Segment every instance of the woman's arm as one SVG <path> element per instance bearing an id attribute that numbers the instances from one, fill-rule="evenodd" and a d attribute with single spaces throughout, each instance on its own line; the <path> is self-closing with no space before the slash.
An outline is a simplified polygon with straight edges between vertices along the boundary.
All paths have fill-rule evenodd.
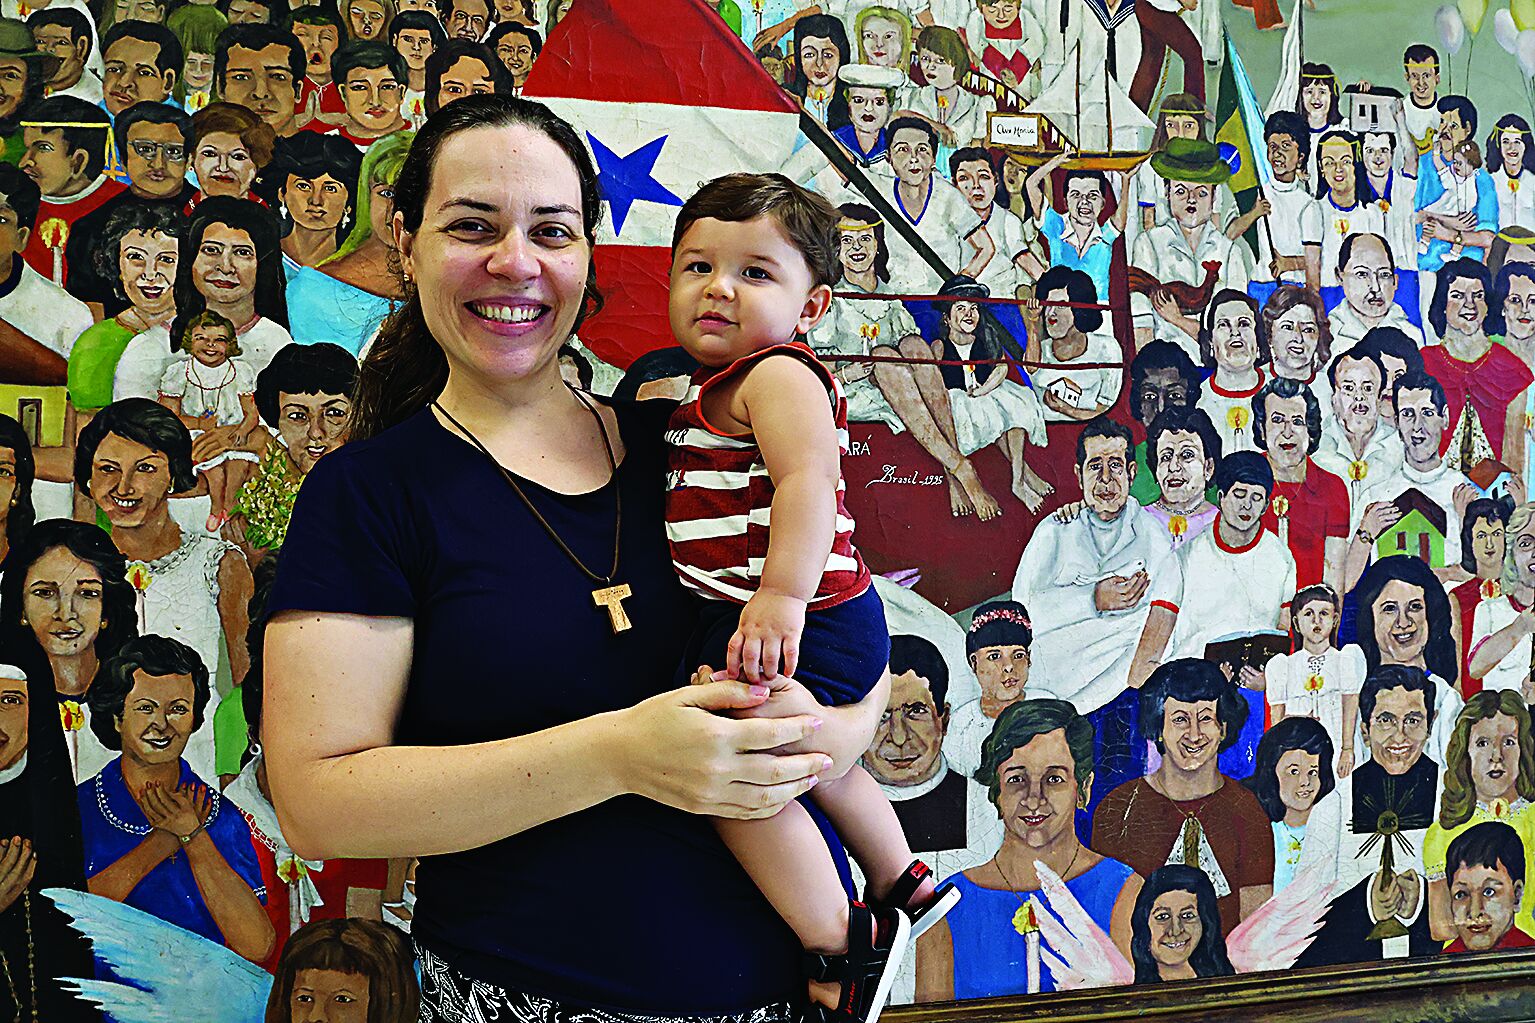
<path id="1" fill-rule="evenodd" d="M 156 829 L 144 837 L 142 841 L 116 861 L 88 879 L 88 888 L 91 893 L 123 903 L 143 879 L 179 848 L 179 841 L 167 832 Z"/>
<path id="2" fill-rule="evenodd" d="M 945 1001 L 954 999 L 954 956 L 952 934 L 946 921 L 940 920 L 917 941 L 915 948 L 915 1001 L 920 1002 Z"/>
<path id="3" fill-rule="evenodd" d="M 988 374 L 975 391 L 973 396 L 980 397 L 990 393 L 998 388 L 1006 380 L 1008 373 L 1008 366 L 1004 363 L 997 363 L 991 367 Z"/>
<path id="4" fill-rule="evenodd" d="M 1468 667 L 1472 677 L 1483 678 L 1505 658 L 1511 654 L 1513 650 L 1525 637 L 1535 633 L 1535 608 L 1521 611 L 1516 618 L 1506 626 L 1492 633 L 1474 646 L 1470 655 Z"/>
<path id="5" fill-rule="evenodd" d="M 1109 934 L 1115 945 L 1127 960 L 1131 960 L 1132 916 L 1135 904 L 1144 885 L 1144 880 L 1137 874 L 1132 873 L 1123 886 L 1114 904 L 1110 921 Z"/>
<path id="6" fill-rule="evenodd" d="M 231 950 L 253 962 L 260 962 L 270 954 L 275 938 L 273 927 L 258 897 L 225 859 L 204 826 L 211 801 L 206 789 L 197 790 L 189 786 L 171 791 L 152 790 L 148 795 L 159 800 L 165 812 L 174 817 L 185 830 L 178 832 L 177 842 L 184 847 L 194 881 L 207 909 Z M 229 806 L 224 812 L 233 812 Z"/>
<path id="7" fill-rule="evenodd" d="M 823 753 L 776 755 L 764 752 L 814 734 L 820 716 L 738 721 L 713 712 L 758 706 L 768 691 L 723 681 L 664 693 L 628 708 L 497 741 L 449 747 L 392 746 L 412 660 L 414 625 L 410 619 L 288 611 L 275 615 L 265 638 L 263 741 L 278 820 L 296 853 L 311 859 L 427 856 L 479 847 L 624 794 L 637 794 L 688 812 L 740 818 L 768 817 L 810 788 L 831 762 Z"/>

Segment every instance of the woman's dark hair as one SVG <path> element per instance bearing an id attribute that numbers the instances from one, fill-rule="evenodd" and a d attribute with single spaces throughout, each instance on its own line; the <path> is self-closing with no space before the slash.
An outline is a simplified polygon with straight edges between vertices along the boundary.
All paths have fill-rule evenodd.
<path id="1" fill-rule="evenodd" d="M 498 23 L 485 38 L 485 44 L 494 54 L 501 39 L 508 35 L 521 35 L 529 41 L 535 61 L 541 52 L 543 45 L 543 38 L 537 29 L 515 22 L 509 21 Z"/>
<path id="2" fill-rule="evenodd" d="M 351 917 L 339 919 L 314 920 L 299 928 L 287 941 L 277 964 L 263 1023 L 289 1023 L 292 992 L 299 971 L 322 970 L 365 976 L 368 982 L 367 1023 L 392 1023 L 416 1019 L 420 1008 L 420 991 L 414 967 L 415 956 L 408 937 L 397 929 L 379 921 Z"/>
<path id="3" fill-rule="evenodd" d="M 1130 415 L 1137 421 L 1141 421 L 1140 402 L 1137 397 L 1146 378 L 1152 371 L 1170 369 L 1176 371 L 1183 380 L 1189 395 L 1188 405 L 1196 404 L 1201 394 L 1203 373 L 1180 345 L 1161 339 L 1149 341 L 1132 359 L 1130 369 Z"/>
<path id="4" fill-rule="evenodd" d="M 448 40 L 442 25 L 438 18 L 428 12 L 419 10 L 399 11 L 390 22 L 388 30 L 388 38 L 390 46 L 396 46 L 399 34 L 406 30 L 426 30 L 431 38 L 434 52 L 445 44 Z"/>
<path id="5" fill-rule="evenodd" d="M 1467 504 L 1461 524 L 1461 549 L 1463 553 L 1461 564 L 1463 569 L 1474 576 L 1477 568 L 1473 546 L 1474 529 L 1478 521 L 1487 520 L 1499 522 L 1506 527 L 1513 509 L 1510 501 L 1506 499 L 1478 498 Z M 1500 558 L 1500 575 L 1502 563 Z"/>
<path id="6" fill-rule="evenodd" d="M 1165 703 L 1170 699 L 1185 703 L 1212 701 L 1216 703 L 1217 719 L 1224 729 L 1219 749 L 1224 751 L 1236 743 L 1251 710 L 1234 683 L 1227 679 L 1214 663 L 1196 658 L 1179 658 L 1164 662 L 1154 670 L 1140 692 L 1140 717 L 1143 734 L 1160 750 L 1164 749 L 1163 726 Z"/>
<path id="7" fill-rule="evenodd" d="M 1519 691 L 1484 689 L 1467 699 L 1455 722 L 1446 746 L 1443 784 L 1438 821 L 1445 830 L 1457 828 L 1472 819 L 1477 803 L 1470 753 L 1470 732 L 1474 725 L 1502 714 L 1510 717 L 1515 723 L 1519 747 L 1517 765 L 1508 765 L 1508 770 L 1517 770 L 1516 791 L 1525 800 L 1535 800 L 1535 745 L 1530 712 Z"/>
<path id="8" fill-rule="evenodd" d="M 987 150 L 981 147 L 967 146 L 955 150 L 949 157 L 948 162 L 949 179 L 952 183 L 957 177 L 960 167 L 967 163 L 982 163 L 991 170 L 995 186 L 993 200 L 993 205 L 1008 210 L 1010 197 L 1001 179 L 1001 174 L 996 162 Z"/>
<path id="9" fill-rule="evenodd" d="M 1429 321 L 1437 336 L 1442 338 L 1447 330 L 1447 314 L 1448 290 L 1453 281 L 1459 279 L 1471 279 L 1483 285 L 1487 310 L 1483 326 L 1484 332 L 1490 335 L 1505 333 L 1501 304 L 1487 267 L 1479 261 L 1465 256 L 1457 259 L 1446 261 L 1435 275 L 1435 286 L 1428 314 Z"/>
<path id="10" fill-rule="evenodd" d="M 122 241 L 127 234 L 137 231 L 146 234 L 160 234 L 178 240 L 184 235 L 186 219 L 180 208 L 169 204 L 128 202 L 117 206 L 106 219 L 99 244 L 93 246 L 91 256 L 94 267 L 100 279 L 109 282 L 115 296 L 126 303 L 127 297 L 119 266 Z"/>
<path id="11" fill-rule="evenodd" d="M 407 231 L 419 232 L 436 161 L 447 140 L 472 129 L 520 126 L 539 132 L 556 144 L 571 161 L 580 182 L 584 236 L 589 247 L 595 246 L 597 228 L 603 217 L 602 199 L 597 174 L 584 143 L 569 124 L 540 103 L 510 96 L 482 95 L 463 98 L 432 115 L 417 134 L 395 185 L 395 209 Z M 416 286 L 405 284 L 405 301 L 382 322 L 368 355 L 358 370 L 349 436 L 353 440 L 368 438 L 416 413 L 440 393 L 447 379 L 448 365 L 444 353 L 427 328 Z M 571 331 L 601 307 L 594 261 L 589 266 L 584 299 Z"/>
<path id="12" fill-rule="evenodd" d="M 103 664 L 87 693 L 92 731 L 105 747 L 112 750 L 122 750 L 118 721 L 135 683 L 134 674 L 139 671 L 154 677 L 189 675 L 194 687 L 192 731 L 203 725 L 205 709 L 210 698 L 209 670 L 195 650 L 177 640 L 157 635 L 141 635 L 128 640 Z"/>
<path id="13" fill-rule="evenodd" d="M 12 552 L 23 543 L 34 523 L 36 515 L 32 492 L 35 479 L 35 460 L 30 439 L 19 423 L 10 416 L 0 413 L 0 448 L 9 448 L 13 452 L 15 477 L 12 504 L 6 517 L 5 536 L 8 550 Z M 0 561 L 0 568 L 7 567 L 5 561 Z"/>
<path id="14" fill-rule="evenodd" d="M 1094 279 L 1083 270 L 1058 264 L 1047 269 L 1034 285 L 1034 296 L 1041 301 L 1045 300 L 1051 291 L 1064 289 L 1067 293 L 1067 298 L 1073 305 L 1071 312 L 1075 328 L 1084 333 L 1091 333 L 1101 328 L 1104 319 L 1102 309 L 1081 307 L 1106 302 L 1107 296 L 1099 296 Z"/>
<path id="15" fill-rule="evenodd" d="M 256 314 L 287 329 L 289 323 L 285 292 L 285 278 L 280 246 L 280 228 L 274 212 L 249 199 L 225 196 L 210 196 L 199 202 L 192 214 L 187 232 L 182 236 L 175 287 L 176 317 L 169 330 L 172 339 L 180 336 L 188 319 L 206 308 L 206 300 L 194 284 L 193 265 L 205 233 L 210 226 L 217 224 L 244 231 L 249 235 L 256 251 L 257 274 L 253 296 Z M 170 350 L 176 350 L 174 339 Z"/>
<path id="16" fill-rule="evenodd" d="M 442 78 L 460 59 L 469 58 L 480 61 L 484 64 L 492 84 L 492 95 L 505 96 L 512 94 L 514 84 L 508 71 L 491 49 L 484 44 L 476 41 L 454 38 L 435 48 L 425 64 L 425 106 L 429 117 L 439 112 L 438 95 Z"/>
<path id="17" fill-rule="evenodd" d="M 1421 373 L 1425 371 L 1425 364 L 1417 343 L 1398 327 L 1379 326 L 1369 329 L 1351 350 L 1356 358 L 1362 353 L 1371 353 L 1385 370 L 1384 357 L 1389 356 L 1403 362 L 1407 374 Z M 1381 391 L 1385 394 L 1384 375 Z"/>
<path id="18" fill-rule="evenodd" d="M 1489 301 L 1489 319 L 1494 303 L 1498 311 L 1497 321 L 1499 326 L 1497 333 L 1507 334 L 1507 328 L 1505 304 L 1510 290 L 1511 281 L 1516 278 L 1535 282 L 1535 263 L 1519 260 L 1502 262 L 1494 277 L 1494 284 Z M 1506 240 L 1499 238 L 1505 246 L 1509 244 Z M 1535 152 L 1534 146 L 1526 152 Z M 1489 328 L 1488 333 L 1493 333 Z"/>
<path id="19" fill-rule="evenodd" d="M 877 282 L 888 282 L 890 278 L 889 269 L 889 255 L 886 243 L 885 228 L 882 217 L 871 207 L 860 203 L 846 202 L 838 206 L 842 219 L 855 221 L 859 223 L 872 224 L 876 245 L 876 253 L 873 260 L 873 269 Z M 841 282 L 844 272 L 839 259 L 837 284 Z M 839 252 L 840 250 L 840 230 L 839 232 Z"/>
<path id="20" fill-rule="evenodd" d="M 998 646 L 1031 646 L 1033 637 L 1032 624 L 1027 608 L 1021 603 L 1008 600 L 999 600 L 986 603 L 977 608 L 972 618 L 966 637 L 966 654 L 972 656 L 982 649 Z"/>
<path id="21" fill-rule="evenodd" d="M 289 178 L 312 180 L 328 175 L 340 183 L 346 192 L 345 212 L 335 231 L 338 247 L 351 230 L 351 219 L 355 214 L 362 155 L 355 145 L 339 135 L 324 135 L 309 131 L 300 131 L 294 135 L 277 141 L 273 158 L 259 173 L 254 189 L 272 209 L 284 208 L 279 193 L 287 189 Z M 284 237 L 292 231 L 294 224 L 292 212 L 285 212 L 282 218 L 282 232 Z M 379 49 L 384 44 L 368 43 L 346 45 Z"/>
<path id="22" fill-rule="evenodd" d="M 1001 768 L 1014 753 L 1037 737 L 1062 729 L 1073 760 L 1073 772 L 1079 793 L 1085 797 L 1089 789 L 1093 772 L 1094 729 L 1070 702 L 1051 698 L 1021 700 L 1006 707 L 998 717 L 982 745 L 980 766 L 974 774 L 974 780 L 987 788 L 990 801 L 995 806 L 1001 793 Z"/>
<path id="23" fill-rule="evenodd" d="M 275 429 L 281 414 L 279 393 L 300 394 L 322 394 L 350 396 L 356 380 L 358 365 L 356 358 L 339 345 L 327 341 L 305 345 L 286 345 L 279 349 L 268 365 L 257 374 L 254 401 L 263 422 Z"/>
<path id="24" fill-rule="evenodd" d="M 1522 136 L 1525 146 L 1520 171 L 1535 171 L 1535 138 L 1532 134 L 1530 124 L 1519 115 L 1510 113 L 1499 118 L 1488 138 L 1484 149 L 1485 167 L 1489 174 L 1504 170 L 1500 142 L 1505 129 L 1510 129 Z"/>
<path id="25" fill-rule="evenodd" d="M 1201 938 L 1188 960 L 1197 977 L 1231 976 L 1236 972 L 1227 955 L 1215 890 L 1208 876 L 1201 869 L 1181 864 L 1168 864 L 1153 870 L 1138 896 L 1131 917 L 1131 957 L 1134 964 L 1136 983 L 1158 983 L 1162 981 L 1159 967 L 1150 950 L 1151 939 L 1149 919 L 1156 899 L 1169 892 L 1180 891 L 1194 894 L 1201 925 Z"/>
<path id="26" fill-rule="evenodd" d="M 74 479 L 79 493 L 89 496 L 89 486 L 96 450 L 109 432 L 167 455 L 171 480 L 170 493 L 175 494 L 190 490 L 197 485 L 191 455 L 191 437 L 188 429 L 177 416 L 164 406 L 148 398 L 130 397 L 113 402 L 98 412 L 82 430 L 78 438 L 74 464 Z"/>
<path id="27" fill-rule="evenodd" d="M 1257 747 L 1254 774 L 1242 783 L 1252 791 L 1271 821 L 1281 821 L 1288 811 L 1280 798 L 1277 772 L 1280 759 L 1288 752 L 1299 750 L 1318 757 L 1319 790 L 1315 798 L 1318 802 L 1334 790 L 1336 783 L 1333 769 L 1334 745 L 1324 726 L 1314 719 L 1306 717 L 1287 716 L 1265 732 Z"/>
<path id="28" fill-rule="evenodd" d="M 1202 318 L 1198 342 L 1205 367 L 1214 371 L 1216 364 L 1213 341 L 1213 331 L 1217 311 L 1222 305 L 1235 302 L 1248 308 L 1253 320 L 1257 357 L 1256 366 L 1262 366 L 1270 361 L 1271 355 L 1267 333 L 1267 323 L 1256 300 L 1242 291 L 1227 288 L 1218 291 L 1210 301 Z"/>
<path id="29" fill-rule="evenodd" d="M 1320 602 L 1330 604 L 1335 614 L 1333 628 L 1328 638 L 1330 643 L 1336 643 L 1343 602 L 1335 589 L 1325 582 L 1318 582 L 1300 588 L 1292 598 L 1288 605 L 1291 610 L 1291 623 L 1289 631 L 1294 650 L 1299 651 L 1305 644 L 1300 632 L 1299 618 L 1301 613 L 1308 604 Z"/>
<path id="30" fill-rule="evenodd" d="M 1354 176 L 1353 195 L 1354 205 L 1367 206 L 1374 201 L 1374 191 L 1363 168 L 1362 143 L 1359 134 L 1340 128 L 1332 128 L 1322 133 L 1316 144 L 1318 170 L 1315 197 L 1320 200 L 1327 199 L 1331 192 L 1331 186 L 1321 168 L 1321 151 L 1329 143 L 1343 143 L 1348 145 L 1353 159 Z"/>
<path id="31" fill-rule="evenodd" d="M 1306 117 L 1304 90 L 1308 80 L 1325 82 L 1331 94 L 1329 109 L 1326 118 L 1327 125 L 1335 125 L 1342 122 L 1340 103 L 1341 92 L 1337 78 L 1331 67 L 1325 64 L 1312 62 L 1304 62 L 1301 69 L 1301 88 L 1297 91 L 1295 110 L 1302 118 Z M 1309 131 L 1309 118 L 1306 124 Z"/>
<path id="32" fill-rule="evenodd" d="M 1309 158 L 1311 150 L 1311 135 L 1308 122 L 1303 115 L 1293 110 L 1278 110 L 1268 116 L 1264 126 L 1263 135 L 1266 144 L 1273 136 L 1281 135 L 1291 138 L 1295 143 L 1299 152 L 1299 162 L 1303 167 Z"/>
<path id="33" fill-rule="evenodd" d="M 1320 403 L 1308 385 L 1290 378 L 1275 376 L 1267 381 L 1251 399 L 1253 438 L 1256 447 L 1261 451 L 1267 451 L 1268 447 L 1266 435 L 1266 401 L 1271 395 L 1283 400 L 1302 398 L 1305 408 L 1306 426 L 1308 438 L 1308 456 L 1318 450 L 1323 428 Z"/>
<path id="34" fill-rule="evenodd" d="M 1427 671 L 1452 685 L 1458 676 L 1458 660 L 1451 628 L 1449 601 L 1444 589 L 1425 562 L 1410 555 L 1393 555 L 1379 559 L 1367 568 L 1356 587 L 1358 614 L 1356 639 L 1372 672 L 1381 665 L 1381 655 L 1375 639 L 1373 605 L 1387 583 L 1395 580 L 1423 589 L 1427 613 L 1428 640 L 1424 652 Z"/>
<path id="35" fill-rule="evenodd" d="M 805 38 L 825 38 L 831 41 L 839 53 L 839 67 L 848 65 L 851 61 L 851 50 L 845 26 L 840 19 L 823 13 L 802 17 L 795 23 L 793 31 L 790 72 L 783 86 L 786 91 L 803 100 L 809 90 L 809 83 L 800 65 L 799 55 Z M 828 104 L 826 127 L 833 130 L 851 122 L 843 91 L 834 88 L 832 101 Z M 887 140 L 892 135 L 887 126 Z M 961 67 L 960 78 L 964 74 Z"/>
<path id="36" fill-rule="evenodd" d="M 46 667 L 48 661 L 31 627 L 21 624 L 26 577 L 32 566 L 49 551 L 60 547 L 97 570 L 102 582 L 102 623 L 93 645 L 99 664 L 116 653 L 123 643 L 138 635 L 137 600 L 133 587 L 126 579 L 126 560 L 106 532 L 95 524 L 65 519 L 50 519 L 37 523 L 10 552 L 0 584 L 0 640 L 10 659 L 10 651 L 19 651 L 26 664 L 37 663 Z"/>

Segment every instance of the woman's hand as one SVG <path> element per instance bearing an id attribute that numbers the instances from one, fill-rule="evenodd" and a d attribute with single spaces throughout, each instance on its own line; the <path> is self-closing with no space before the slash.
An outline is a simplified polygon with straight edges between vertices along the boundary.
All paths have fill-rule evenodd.
<path id="1" fill-rule="evenodd" d="M 34 876 L 36 867 L 36 857 L 29 840 L 19 837 L 0 841 L 0 913 L 5 912 L 17 900 L 30 884 Z"/>
<path id="2" fill-rule="evenodd" d="M 801 713 L 785 717 L 736 720 L 721 712 L 755 708 L 768 701 L 769 689 L 735 682 L 710 682 L 657 695 L 617 714 L 622 727 L 619 747 L 621 781 L 625 790 L 687 812 L 741 819 L 759 819 L 775 815 L 784 805 L 813 788 L 820 774 L 833 766 L 832 758 L 823 753 L 773 754 L 768 751 L 808 738 L 822 726 L 820 714 Z"/>
<path id="3" fill-rule="evenodd" d="M 150 825 L 157 829 L 166 831 L 180 839 L 185 839 L 201 828 L 206 818 L 211 801 L 207 788 L 203 785 L 178 786 L 174 789 L 167 789 L 151 781 L 143 791 L 140 804 Z"/>

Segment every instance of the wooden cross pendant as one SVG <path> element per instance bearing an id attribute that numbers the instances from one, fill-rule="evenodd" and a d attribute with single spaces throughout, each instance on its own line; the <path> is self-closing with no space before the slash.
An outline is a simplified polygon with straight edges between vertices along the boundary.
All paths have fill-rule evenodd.
<path id="1" fill-rule="evenodd" d="M 621 602 L 633 594 L 628 584 L 619 584 L 593 591 L 594 604 L 605 608 L 610 616 L 610 623 L 615 633 L 626 631 L 632 627 L 632 622 Z"/>

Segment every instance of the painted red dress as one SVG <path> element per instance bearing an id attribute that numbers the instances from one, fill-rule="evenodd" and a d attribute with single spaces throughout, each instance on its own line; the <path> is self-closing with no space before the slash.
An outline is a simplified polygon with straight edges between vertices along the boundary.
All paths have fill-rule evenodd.
<path id="1" fill-rule="evenodd" d="M 1421 349 L 1425 368 L 1444 388 L 1449 406 L 1449 424 L 1444 443 L 1448 444 L 1454 425 L 1458 423 L 1464 408 L 1468 403 L 1476 410 L 1495 457 L 1502 458 L 1505 425 L 1509 407 L 1535 379 L 1530 370 L 1520 358 L 1503 345 L 1494 343 L 1483 356 L 1472 362 L 1463 362 L 1451 356 L 1444 345 L 1432 345 Z"/>

